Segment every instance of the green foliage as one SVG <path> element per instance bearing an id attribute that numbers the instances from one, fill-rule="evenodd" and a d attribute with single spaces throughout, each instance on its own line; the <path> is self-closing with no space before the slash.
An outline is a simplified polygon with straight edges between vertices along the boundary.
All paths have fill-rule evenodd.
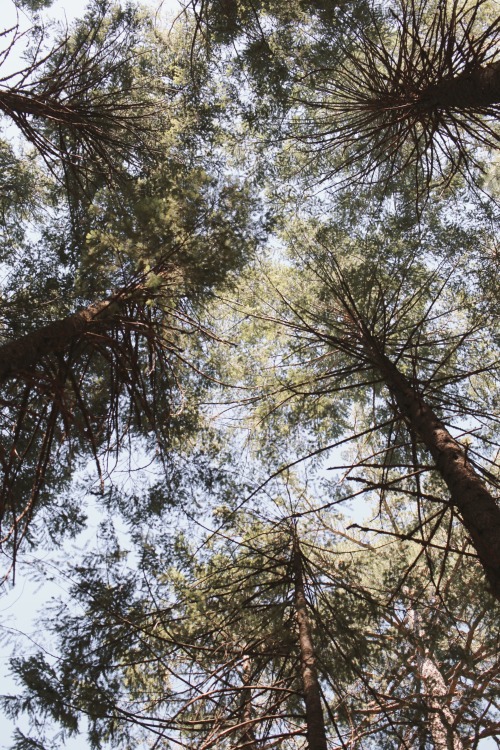
<path id="1" fill-rule="evenodd" d="M 33 154 L 19 159 L 8 144 L 4 145 L 5 254 L 6 268 L 2 307 L 2 342 L 13 342 L 30 357 L 30 341 L 54 321 L 63 322 L 83 308 L 110 299 L 106 315 L 77 337 L 66 324 L 67 340 L 53 343 L 4 382 L 2 523 L 4 541 L 16 550 L 39 510 L 45 509 L 44 522 L 52 531 L 78 530 L 82 517 L 59 506 L 57 496 L 70 490 L 73 472 L 93 459 L 102 489 L 109 464 L 125 450 L 150 451 L 152 456 L 182 455 L 187 438 L 203 424 L 198 408 L 205 388 L 202 358 L 214 335 L 209 324 L 201 324 L 200 313 L 208 297 L 249 260 L 267 232 L 251 180 L 227 171 L 228 158 L 216 143 L 222 138 L 217 118 L 216 86 L 205 77 L 206 88 L 200 92 L 201 64 L 196 84 L 190 76 L 186 40 L 175 33 L 168 37 L 157 31 L 145 11 L 95 4 L 40 64 L 34 59 L 30 89 L 42 101 L 49 80 L 66 81 L 63 97 L 79 96 L 80 76 L 87 76 L 98 106 L 114 112 L 126 90 L 127 106 L 140 113 L 141 133 L 123 126 L 120 144 L 113 142 L 112 123 L 92 124 L 106 136 L 95 148 L 112 146 L 112 165 L 104 154 L 84 155 L 89 142 L 79 143 L 80 133 L 41 119 L 36 132 L 56 160 L 55 178 L 65 175 L 64 185 L 52 178 Z M 67 157 L 51 150 L 52 139 L 62 144 Z M 201 141 L 214 145 L 211 155 L 200 150 Z M 74 156 L 89 168 L 75 168 Z"/>
<path id="2" fill-rule="evenodd" d="M 25 10 L 32 12 L 36 12 L 44 8 L 48 8 L 52 4 L 53 0 L 14 0 L 16 6 Z"/>
<path id="3" fill-rule="evenodd" d="M 221 526 L 218 510 L 217 533 L 171 533 L 169 542 L 144 536 L 141 573 L 127 567 L 127 556 L 109 533 L 106 555 L 86 560 L 71 572 L 73 584 L 67 604 L 59 603 L 44 619 L 44 628 L 56 636 L 60 658 L 53 668 L 40 654 L 13 661 L 13 669 L 23 687 L 22 697 L 6 701 L 12 714 L 28 709 L 34 717 L 44 715 L 71 733 L 82 715 L 87 717 L 91 748 L 132 746 L 160 733 L 164 743 L 186 741 L 217 742 L 222 747 L 235 747 L 242 741 L 242 716 L 252 716 L 252 733 L 258 743 L 280 736 L 282 743 L 303 747 L 300 728 L 304 721 L 298 645 L 294 611 L 291 538 L 293 523 L 285 515 L 281 522 L 263 522 L 251 514 L 233 512 Z M 430 655 L 446 680 L 454 679 L 453 709 L 459 717 L 457 730 L 465 737 L 489 736 L 498 718 L 494 706 L 498 694 L 496 630 L 497 607 L 476 581 L 475 565 L 464 557 L 464 538 L 454 526 L 451 540 L 441 531 L 423 556 L 421 545 L 406 541 L 368 545 L 354 531 L 347 540 L 339 513 L 324 512 L 297 522 L 309 611 L 322 689 L 327 733 L 360 748 L 368 741 L 392 748 L 419 735 L 431 741 L 424 693 L 420 690 L 419 653 Z M 283 498 L 273 497 L 281 513 L 294 490 L 282 484 Z M 400 527 L 415 520 L 401 500 Z M 309 507 L 296 497 L 293 508 L 296 517 Z M 417 630 L 409 622 L 417 611 L 422 624 Z M 450 545 L 444 560 L 439 545 Z M 163 515 L 163 524 L 171 524 L 175 517 Z"/>
<path id="4" fill-rule="evenodd" d="M 376 11 L 365 3 L 193 1 L 167 34 L 145 9 L 96 2 L 67 34 L 32 45 L 24 88 L 39 105 L 68 106 L 67 120 L 42 108 L 14 118 L 28 143 L 16 149 L 7 130 L 0 144 L 0 212 L 2 281 L 0 348 L 17 360 L 1 377 L 0 517 L 4 550 L 14 563 L 22 542 L 50 547 L 96 523 L 82 498 L 91 480 L 100 515 L 99 544 L 62 569 L 71 583 L 67 598 L 47 607 L 41 623 L 56 659 L 36 648 L 15 656 L 11 667 L 21 689 L 3 701 L 9 717 L 28 716 L 29 733 L 18 731 L 14 743 L 19 750 L 59 746 L 86 728 L 90 748 L 169 747 L 303 750 L 307 734 L 302 655 L 297 626 L 295 564 L 298 544 L 328 743 L 360 749 L 438 746 L 432 732 L 435 702 L 455 716 L 449 746 L 473 746 L 498 731 L 498 607 L 485 588 L 473 545 L 463 526 L 440 463 L 406 413 L 386 370 L 392 365 L 416 399 L 438 416 L 457 452 L 493 498 L 498 488 L 498 308 L 495 204 L 470 192 L 466 175 L 456 175 L 426 204 L 414 171 L 400 168 L 412 146 L 404 143 L 383 183 L 341 187 L 356 177 L 354 158 L 361 155 L 383 172 L 384 138 L 374 150 L 356 139 L 338 152 L 331 118 L 341 104 L 331 81 L 339 70 L 353 73 L 361 39 L 379 54 L 398 36 L 388 6 Z M 421 665 L 426 658 L 445 684 L 447 695 L 430 696 Z M 489 10 L 480 3 L 474 24 Z"/>

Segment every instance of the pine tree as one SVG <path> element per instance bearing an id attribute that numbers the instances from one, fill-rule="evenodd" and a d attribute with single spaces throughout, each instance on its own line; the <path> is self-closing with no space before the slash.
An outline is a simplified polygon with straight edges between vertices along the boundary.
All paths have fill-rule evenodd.
<path id="1" fill-rule="evenodd" d="M 32 27 L 22 32 L 17 26 L 3 33 L 6 45 L 2 52 L 2 63 L 9 62 L 24 44 L 25 65 L 3 77 L 0 92 L 0 110 L 17 126 L 28 143 L 35 147 L 51 170 L 62 178 L 65 172 L 67 181 L 72 176 L 83 188 L 92 172 L 114 179 L 124 168 L 141 165 L 136 159 L 162 121 L 155 114 L 155 101 L 166 98 L 167 93 L 159 83 L 143 77 L 141 68 L 151 64 L 150 21 L 130 5 L 124 8 L 94 1 L 89 4 L 85 17 L 74 24 L 73 28 L 52 35 L 50 27 L 44 27 L 32 17 Z M 29 2 L 24 8 L 31 14 L 40 7 L 29 8 Z"/>
<path id="2" fill-rule="evenodd" d="M 12 715 L 26 710 L 33 720 L 33 739 L 45 743 L 39 717 L 46 716 L 63 730 L 62 739 L 77 730 L 84 715 L 90 720 L 90 739 L 95 747 L 145 745 L 151 736 L 161 747 L 180 742 L 196 748 L 245 748 L 278 743 L 291 748 L 328 746 L 336 742 L 362 748 L 367 740 L 392 748 L 430 740 L 436 745 L 444 732 L 455 748 L 497 732 L 498 654 L 495 626 L 498 606 L 479 585 L 467 596 L 476 573 L 463 557 L 466 543 L 456 527 L 453 540 L 461 548 L 442 559 L 440 549 L 428 548 L 426 560 L 417 542 L 397 541 L 377 547 L 366 543 L 355 532 L 345 535 L 337 513 L 323 512 L 310 521 L 284 518 L 281 524 L 260 521 L 252 514 L 229 515 L 222 528 L 189 542 L 173 532 L 163 549 L 149 535 L 143 538 L 142 572 L 127 571 L 122 552 L 112 543 L 106 558 L 73 571 L 70 599 L 45 617 L 45 626 L 57 636 L 61 657 L 55 666 L 49 665 L 41 652 L 13 659 L 13 668 L 24 689 L 20 696 L 3 702 Z M 403 509 L 399 519 L 403 531 L 414 523 L 414 515 Z M 434 542 L 446 542 L 446 532 L 440 531 Z M 305 507 L 294 502 L 295 517 Z M 276 498 L 277 506 L 284 510 L 283 499 Z"/>
<path id="3" fill-rule="evenodd" d="M 34 56 L 24 92 L 4 91 L 4 107 L 39 152 L 20 156 L 3 141 L 2 258 L 10 274 L 3 288 L 0 377 L 3 487 L 0 494 L 3 541 L 10 560 L 22 543 L 77 530 L 84 524 L 79 496 L 69 497 L 77 469 L 94 459 L 110 528 L 117 512 L 128 527 L 131 570 L 118 540 L 109 532 L 105 554 L 90 553 L 72 572 L 71 606 L 61 603 L 43 621 L 60 657 L 52 664 L 40 650 L 13 659 L 21 693 L 3 702 L 10 716 L 28 713 L 34 737 L 18 737 L 18 748 L 53 746 L 51 722 L 65 739 L 78 731 L 87 716 L 91 747 L 184 746 L 192 748 L 314 750 L 350 746 L 466 748 L 498 733 L 498 646 L 495 622 L 500 596 L 500 511 L 498 505 L 498 306 L 494 207 L 481 204 L 455 174 L 480 167 L 480 149 L 496 143 L 498 21 L 485 2 L 434 8 L 429 1 L 389 4 L 376 10 L 361 2 L 337 4 L 195 2 L 167 43 L 142 14 L 96 7 L 42 60 Z M 112 487 L 111 461 L 144 453 L 152 475 L 139 490 Z M 78 59 L 94 85 L 87 119 L 82 122 L 78 92 L 66 102 L 57 71 L 78 79 Z M 374 170 L 383 183 L 310 195 L 303 185 L 368 176 Z M 340 518 L 338 507 L 351 501 L 364 506 L 368 520 Z M 276 230 L 266 256 L 245 268 L 270 225 Z M 448 186 L 444 198 L 421 204 L 437 175 Z M 138 98 L 140 118 L 129 122 L 127 107 Z M 258 129 L 260 144 L 241 148 Z"/>
<path id="4" fill-rule="evenodd" d="M 274 425 L 280 420 L 286 436 L 296 434 L 297 453 L 288 463 L 281 459 L 277 473 L 309 456 L 320 456 L 350 442 L 360 445 L 356 465 L 379 464 L 380 474 L 372 480 L 355 472 L 359 491 L 346 489 L 346 500 L 385 486 L 389 495 L 405 486 L 409 498 L 423 509 L 423 523 L 430 531 L 440 512 L 436 494 L 425 481 L 436 476 L 449 491 L 448 508 L 461 516 L 494 594 L 499 597 L 499 511 L 496 498 L 497 480 L 495 466 L 496 412 L 493 404 L 483 398 L 482 381 L 494 390 L 497 376 L 495 355 L 489 361 L 483 355 L 494 339 L 494 322 L 487 305 L 478 313 L 471 292 L 475 277 L 457 262 L 458 246 L 451 262 L 432 249 L 441 248 L 448 235 L 465 245 L 474 240 L 433 214 L 427 226 L 413 226 L 402 202 L 384 209 L 382 224 L 372 222 L 369 215 L 359 215 L 346 227 L 343 219 L 315 218 L 310 222 L 292 224 L 288 238 L 297 267 L 297 276 L 276 274 L 264 291 L 257 283 L 258 313 L 267 322 L 273 369 L 266 370 L 277 374 L 261 384 L 269 395 L 258 408 L 261 419 L 268 413 Z M 490 425 L 487 434 L 474 429 L 479 445 L 472 453 L 459 437 L 470 429 L 469 420 Z M 442 520 L 448 515 L 446 506 L 441 506 Z"/>
<path id="5" fill-rule="evenodd" d="M 487 0 L 465 4 L 457 0 L 444 4 L 426 0 L 398 0 L 381 9 L 373 5 L 368 23 L 356 25 L 349 30 L 337 58 L 310 70 L 298 99 L 307 114 L 298 128 L 298 137 L 317 151 L 334 150 L 331 174 L 351 165 L 358 178 L 374 177 L 391 183 L 395 175 L 410 169 L 412 178 L 424 196 L 436 180 L 449 185 L 454 175 L 460 173 L 470 178 L 481 161 L 480 148 L 495 149 L 498 145 L 498 122 L 500 102 L 500 63 L 498 59 L 499 21 L 495 10 Z"/>
<path id="6" fill-rule="evenodd" d="M 191 68 L 182 37 L 172 35 L 167 45 L 160 34 L 151 39 L 151 24 L 132 8 L 124 13 L 100 7 L 76 29 L 71 44 L 83 34 L 78 54 L 88 53 L 103 76 L 101 83 L 139 80 L 156 102 L 155 111 L 166 102 L 158 95 L 157 78 L 178 94 L 154 121 L 166 129 L 158 138 L 149 130 L 141 142 L 131 135 L 134 160 L 112 148 L 119 176 L 78 170 L 62 185 L 39 166 L 44 182 L 20 228 L 15 255 L 5 253 L 7 276 L 3 291 L 2 372 L 4 441 L 0 453 L 3 475 L 0 498 L 1 541 L 11 560 L 40 510 L 46 509 L 45 528 L 64 528 L 57 496 L 70 487 L 74 469 L 93 459 L 103 491 L 108 462 L 137 437 L 144 449 L 166 456 L 170 450 L 179 451 L 181 436 L 193 431 L 196 420 L 195 393 L 203 379 L 200 349 L 217 334 L 198 320 L 203 300 L 252 254 L 263 228 L 250 185 L 233 176 L 221 176 L 225 156 L 216 150 L 212 158 L 198 152 L 199 138 L 215 141 L 221 135 L 208 89 L 199 97 L 194 83 L 188 96 Z M 63 517 L 83 519 L 73 502 L 67 499 Z M 118 36 L 125 44 L 107 49 L 106 33 L 114 34 L 115 22 Z M 6 211 L 6 229 L 13 222 L 8 212 L 20 203 L 12 200 Z M 134 23 L 134 35 L 125 35 L 121 23 Z M 59 156 L 59 177 L 69 165 Z M 48 67 L 57 63 L 55 52 L 45 62 Z M 99 58 L 99 39 L 104 44 L 104 59 Z M 132 56 L 133 44 L 141 48 L 141 54 Z M 67 190 L 76 181 L 81 188 Z M 112 138 L 108 125 L 103 131 Z"/>

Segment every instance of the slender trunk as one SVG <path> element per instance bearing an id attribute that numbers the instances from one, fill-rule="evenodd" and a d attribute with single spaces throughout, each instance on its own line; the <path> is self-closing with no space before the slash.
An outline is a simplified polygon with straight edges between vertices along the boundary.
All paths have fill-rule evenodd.
<path id="1" fill-rule="evenodd" d="M 428 712 L 429 726 L 435 750 L 463 750 L 463 742 L 454 727 L 454 717 L 447 703 L 448 692 L 445 681 L 438 665 L 423 642 L 424 631 L 421 625 L 420 616 L 412 604 L 407 616 L 408 627 L 411 631 L 417 648 L 417 672 L 423 686 L 424 699 Z"/>
<path id="2" fill-rule="evenodd" d="M 461 739 L 453 728 L 454 720 L 452 712 L 446 703 L 447 695 L 446 685 L 444 679 L 435 662 L 428 654 L 417 657 L 419 674 L 424 688 L 424 694 L 429 714 L 429 724 L 435 750 L 463 750 L 463 745 Z"/>
<path id="3" fill-rule="evenodd" d="M 314 649 L 305 594 L 300 546 L 295 535 L 293 546 L 294 594 L 296 619 L 298 624 L 302 679 L 306 712 L 307 738 L 309 750 L 327 750 L 326 734 L 321 699 Z"/>
<path id="4" fill-rule="evenodd" d="M 43 356 L 62 351 L 68 347 L 71 342 L 105 322 L 110 324 L 116 315 L 119 296 L 90 305 L 76 313 L 55 321 L 16 339 L 8 342 L 0 346 L 0 383 L 28 370 L 36 364 Z"/>
<path id="5" fill-rule="evenodd" d="M 39 96 L 7 90 L 0 90 L 0 110 L 17 122 L 21 117 L 32 116 L 52 121 L 70 127 L 87 130 L 92 129 L 98 132 L 98 126 L 92 121 L 96 119 L 96 114 L 88 107 L 80 106 L 80 112 L 74 104 L 67 105 L 52 96 Z"/>
<path id="6" fill-rule="evenodd" d="M 500 103 L 500 61 L 486 66 L 477 68 L 452 78 L 448 78 L 430 86 L 422 93 L 417 105 L 425 110 L 440 108 L 467 109 L 482 109 Z"/>
<path id="7" fill-rule="evenodd" d="M 126 288 L 120 289 L 107 298 L 92 304 L 75 313 L 52 322 L 29 333 L 0 345 L 0 383 L 30 370 L 39 360 L 45 356 L 66 350 L 72 343 L 89 333 L 110 328 L 117 323 L 126 303 L 144 301 L 152 296 L 152 290 L 148 289 L 144 279 Z M 169 271 L 157 269 L 156 274 L 163 279 L 168 279 Z"/>
<path id="8" fill-rule="evenodd" d="M 500 510 L 495 499 L 478 475 L 468 459 L 466 451 L 452 436 L 420 394 L 411 386 L 405 377 L 381 351 L 371 337 L 364 335 L 363 339 L 367 350 L 395 399 L 402 415 L 427 448 L 433 457 L 438 471 L 449 489 L 452 503 L 459 511 L 483 567 L 493 595 L 500 601 Z"/>
<path id="9" fill-rule="evenodd" d="M 248 654 L 244 654 L 242 666 L 242 681 L 243 685 L 242 700 L 241 721 L 245 726 L 242 736 L 238 744 L 239 750 L 257 750 L 257 746 L 253 723 L 252 722 L 253 715 L 252 696 L 252 692 L 249 686 L 251 684 L 252 676 L 251 660 Z"/>

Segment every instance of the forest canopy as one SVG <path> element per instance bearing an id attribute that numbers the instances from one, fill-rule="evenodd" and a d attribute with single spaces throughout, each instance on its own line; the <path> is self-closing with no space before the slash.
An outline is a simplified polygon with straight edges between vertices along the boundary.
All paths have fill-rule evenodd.
<path id="1" fill-rule="evenodd" d="M 51 1 L 11 0 L 14 22 L 0 32 L 0 432 L 0 532 L 2 585 L 7 597 L 19 579 L 37 582 L 44 604 L 33 635 L 1 626 L 16 689 L 2 696 L 3 713 L 13 724 L 12 750 L 51 750 L 76 740 L 80 747 L 221 750 L 462 750 L 500 747 L 500 557 L 499 264 L 500 16 L 496 0 L 287 0 L 196 0 L 164 8 L 111 0 L 91 0 L 79 18 L 65 23 L 51 21 Z"/>

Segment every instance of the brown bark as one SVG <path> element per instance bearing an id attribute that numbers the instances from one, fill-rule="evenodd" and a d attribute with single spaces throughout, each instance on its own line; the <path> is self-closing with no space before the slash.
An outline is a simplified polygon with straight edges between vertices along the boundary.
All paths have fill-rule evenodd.
<path id="1" fill-rule="evenodd" d="M 380 350 L 376 343 L 368 336 L 364 334 L 364 344 L 371 358 L 394 397 L 402 415 L 427 448 L 433 457 L 438 471 L 449 489 L 452 503 L 459 512 L 483 567 L 493 595 L 500 601 L 500 509 L 496 501 L 472 466 L 463 447 L 455 440 L 431 408 L 397 368 Z"/>
<path id="2" fill-rule="evenodd" d="M 425 700 L 429 714 L 429 724 L 435 750 L 463 750 L 463 743 L 453 727 L 454 721 L 453 716 L 447 702 L 447 691 L 444 679 L 436 663 L 427 653 L 417 657 L 419 675 L 423 685 Z"/>
<path id="3" fill-rule="evenodd" d="M 422 627 L 419 613 L 415 609 L 412 604 L 407 616 L 407 624 L 417 648 L 417 654 L 416 658 L 418 675 L 422 683 L 425 703 L 428 711 L 429 726 L 435 750 L 463 750 L 463 743 L 454 726 L 454 718 L 448 703 L 448 692 L 444 678 L 433 656 L 425 646 L 423 641 L 425 633 Z"/>
<path id="4" fill-rule="evenodd" d="M 77 128 L 96 127 L 92 124 L 92 120 L 95 116 L 91 109 L 79 111 L 77 107 L 65 104 L 50 96 L 45 97 L 5 90 L 0 91 L 0 109 L 17 122 L 18 117 L 27 116 L 37 117 Z"/>
<path id="5" fill-rule="evenodd" d="M 438 108 L 467 109 L 482 109 L 500 103 L 500 61 L 486 66 L 477 68 L 452 78 L 448 78 L 430 86 L 423 92 L 417 105 L 426 110 Z"/>
<path id="6" fill-rule="evenodd" d="M 306 713 L 306 735 L 309 750 L 327 750 L 327 745 L 324 719 L 321 701 L 321 695 L 316 665 L 316 661 L 305 593 L 300 546 L 295 536 L 293 547 L 294 595 L 296 620 L 298 624 L 302 680 Z"/>
<path id="7" fill-rule="evenodd" d="M 37 93 L 33 90 L 20 91 L 0 88 L 0 112 L 8 116 L 20 129 L 25 137 L 41 154 L 44 159 L 61 159 L 76 166 L 88 165 L 89 158 L 93 167 L 106 166 L 106 175 L 118 155 L 133 158 L 131 143 L 135 142 L 151 129 L 147 117 L 153 113 L 146 103 L 131 102 L 119 91 L 115 95 L 92 97 L 92 78 L 95 71 L 90 71 L 88 76 L 81 72 L 80 98 L 66 96 L 63 88 Z M 52 138 L 39 124 L 43 121 L 58 127 L 78 141 L 80 152 L 74 154 L 67 150 L 75 147 L 75 143 L 66 143 L 65 138 Z"/>
<path id="8" fill-rule="evenodd" d="M 0 346 L 0 383 L 5 381 L 32 368 L 43 356 L 62 351 L 79 337 L 105 323 L 110 324 L 116 313 L 120 298 L 117 296 L 91 305 L 76 313 L 55 321 L 27 334 Z"/>
<path id="9" fill-rule="evenodd" d="M 20 374 L 24 374 L 45 356 L 66 350 L 72 343 L 89 333 L 110 328 L 118 322 L 126 304 L 132 302 L 144 302 L 159 292 L 155 292 L 147 286 L 147 280 L 145 276 L 135 283 L 118 290 L 106 299 L 96 302 L 77 312 L 52 322 L 29 333 L 0 345 L 0 383 Z M 172 277 L 172 267 L 158 266 L 155 270 L 156 277 L 166 281 Z"/>
<path id="10" fill-rule="evenodd" d="M 252 720 L 253 718 L 252 693 L 250 688 L 252 677 L 251 659 L 246 653 L 243 657 L 243 693 L 242 702 L 241 721 L 245 726 L 241 739 L 238 744 L 238 748 L 242 750 L 257 750 L 256 737 Z"/>

